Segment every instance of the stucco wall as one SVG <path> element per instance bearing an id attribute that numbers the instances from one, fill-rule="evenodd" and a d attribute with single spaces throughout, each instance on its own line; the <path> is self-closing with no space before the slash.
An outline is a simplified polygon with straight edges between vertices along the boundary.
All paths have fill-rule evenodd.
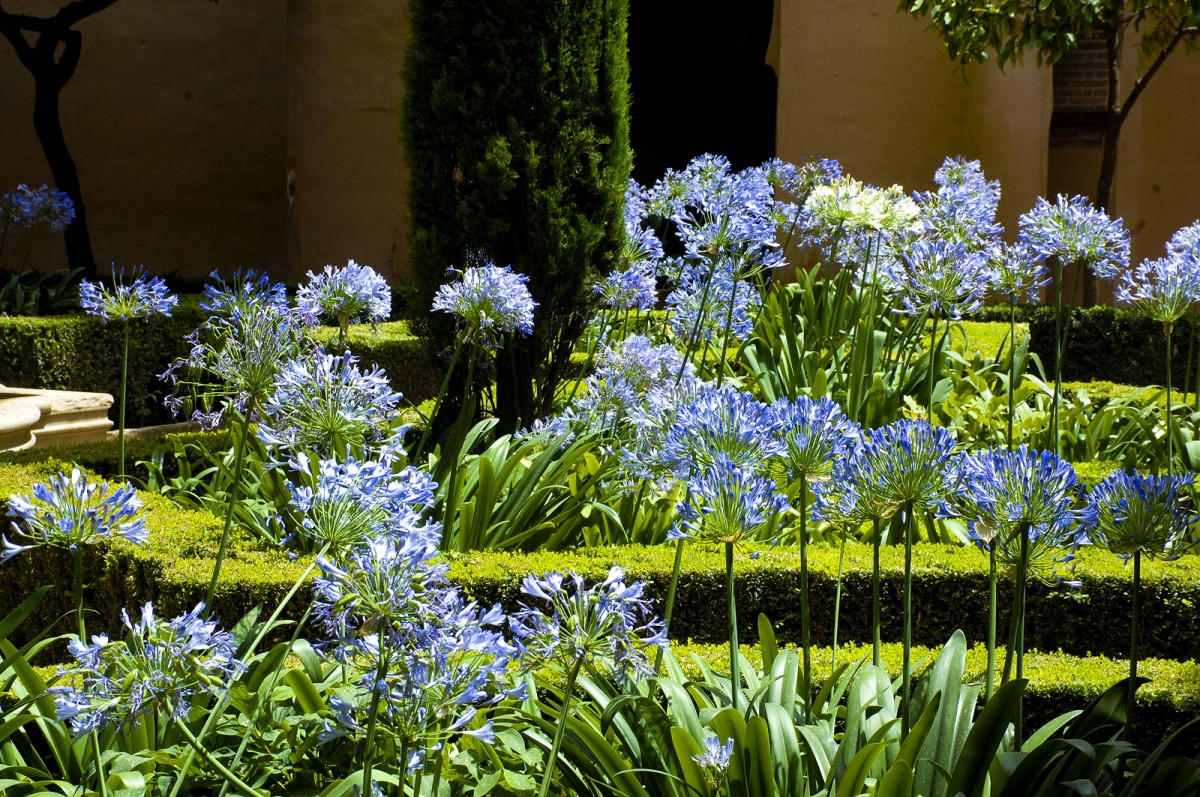
<path id="1" fill-rule="evenodd" d="M 122 266 L 144 264 L 153 272 L 198 275 L 243 264 L 279 272 L 284 262 L 286 142 L 286 0 L 223 0 L 218 4 L 205 1 L 123 0 L 76 26 L 84 38 L 79 68 L 61 95 L 64 132 L 79 169 L 97 261 L 102 268 L 113 261 Z M 5 41 L 0 41 L 0 136 L 5 155 L 0 161 L 0 188 L 53 182 L 32 128 L 33 81 Z M 60 239 L 46 238 L 33 254 L 32 263 L 53 268 L 66 264 Z M 26 1 L 5 3 L 9 11 L 48 14 L 58 3 Z M 7 260 L 24 254 L 13 250 Z"/>
<path id="2" fill-rule="evenodd" d="M 360 0 L 348 14 L 346 3 L 335 0 L 290 0 L 288 7 L 288 137 L 289 183 L 292 199 L 289 221 L 290 279 L 300 280 L 305 271 L 353 259 L 394 279 L 407 278 L 407 213 L 404 200 L 408 176 L 400 143 L 399 112 L 403 87 L 401 73 L 405 43 L 406 3 Z"/>
<path id="3" fill-rule="evenodd" d="M 948 154 L 980 159 L 987 175 L 1002 182 L 1001 222 L 1013 230 L 1020 215 L 1043 190 L 1046 182 L 1046 140 L 1050 110 L 1050 75 L 1030 67 L 1009 68 L 1004 74 L 990 65 L 960 69 L 950 62 L 939 39 L 920 21 L 898 14 L 895 0 L 844 0 L 835 4 L 816 0 L 782 0 L 777 154 L 788 161 L 813 156 L 837 158 L 851 176 L 878 185 L 900 184 L 911 190 L 931 188 L 933 173 Z"/>

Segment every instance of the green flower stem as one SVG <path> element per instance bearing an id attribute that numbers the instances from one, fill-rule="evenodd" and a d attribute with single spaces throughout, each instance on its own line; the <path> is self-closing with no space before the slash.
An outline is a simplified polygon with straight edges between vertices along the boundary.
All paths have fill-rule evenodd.
<path id="1" fill-rule="evenodd" d="M 80 642 L 86 645 L 86 627 L 83 600 L 83 583 L 82 550 L 77 547 L 72 551 L 73 571 L 73 580 L 77 628 Z M 101 751 L 97 731 L 92 731 L 90 735 L 97 775 L 98 791 L 101 797 L 106 797 L 107 791 L 101 756 Z"/>
<path id="2" fill-rule="evenodd" d="M 270 797 L 266 793 L 258 791 L 243 781 L 234 773 L 224 766 L 202 746 L 198 740 L 187 727 L 186 722 L 179 722 L 177 727 L 191 746 L 201 758 L 228 782 L 242 794 L 248 797 Z"/>
<path id="3" fill-rule="evenodd" d="M 447 496 L 442 512 L 443 539 L 449 542 L 454 539 L 454 529 L 455 511 L 458 501 L 458 487 L 456 479 L 459 466 L 463 452 L 460 450 L 452 452 L 443 452 L 443 454 L 452 456 L 450 469 L 447 481 Z M 468 362 L 468 369 L 460 417 L 458 422 L 464 422 L 464 417 L 468 412 L 469 402 L 471 398 L 474 373 L 475 359 L 473 355 Z M 459 550 L 463 540 L 459 540 Z"/>
<path id="4" fill-rule="evenodd" d="M 1064 269 L 1061 261 L 1055 258 L 1055 274 L 1054 278 L 1056 299 L 1055 332 L 1055 386 L 1051 409 L 1050 430 L 1052 437 L 1052 450 L 1057 456 L 1060 452 L 1059 427 L 1059 409 L 1061 397 L 1062 369 L 1065 347 L 1065 334 L 1063 330 L 1063 275 Z"/>
<path id="5" fill-rule="evenodd" d="M 737 294 L 739 279 L 735 269 L 733 277 L 732 295 L 726 316 L 721 349 L 719 353 L 719 368 L 717 376 L 717 387 L 721 388 L 725 375 L 727 353 L 731 340 L 732 318 Z"/>
<path id="6" fill-rule="evenodd" d="M 989 604 L 988 625 L 987 670 L 985 692 L 985 702 L 991 699 L 994 691 L 996 639 L 997 633 L 997 558 L 994 539 L 989 545 Z"/>
<path id="7" fill-rule="evenodd" d="M 1001 684 L 1007 683 L 1010 679 L 1015 654 L 1016 674 L 1017 679 L 1023 677 L 1025 607 L 1027 587 L 1029 552 L 1028 523 L 1021 523 L 1016 531 L 1020 536 L 1020 553 L 1017 565 L 1016 580 L 1014 587 L 1014 605 L 1010 623 L 1009 641 Z M 1016 738 L 1018 746 L 1022 740 L 1022 722 L 1023 700 L 1018 705 L 1016 720 Z"/>
<path id="8" fill-rule="evenodd" d="M 1166 342 L 1166 420 L 1168 476 L 1173 478 L 1174 472 L 1173 441 L 1172 390 L 1172 339 L 1173 325 L 1167 322 L 1164 326 Z"/>
<path id="9" fill-rule="evenodd" d="M 1014 398 L 1016 383 L 1016 343 L 1015 332 L 1016 298 L 1014 293 L 1009 299 L 1010 319 L 1009 342 L 1010 355 L 1008 389 L 1007 442 L 1010 452 L 1014 447 Z M 989 688 L 991 683 L 989 679 Z"/>
<path id="10" fill-rule="evenodd" d="M 806 480 L 802 478 L 800 488 L 800 518 L 801 522 L 800 537 L 800 582 L 802 597 L 801 613 L 802 623 L 802 637 L 801 641 L 803 653 L 802 678 L 801 682 L 806 724 L 810 720 L 812 712 L 810 706 L 812 701 L 810 615 L 810 594 L 807 549 L 807 493 L 808 489 Z"/>
<path id="11" fill-rule="evenodd" d="M 880 583 L 880 554 L 881 540 L 880 519 L 877 517 L 872 519 L 873 527 L 873 559 L 872 582 L 872 620 L 873 632 L 872 649 L 873 653 L 872 660 L 874 666 L 882 666 L 881 651 L 881 606 Z"/>
<path id="12" fill-rule="evenodd" d="M 1132 729 L 1135 706 L 1136 686 L 1136 679 L 1138 675 L 1139 640 L 1141 564 L 1141 549 L 1136 549 L 1133 553 L 1133 575 L 1131 621 L 1130 652 L 1130 678 L 1128 686 L 1128 727 Z"/>
<path id="13" fill-rule="evenodd" d="M 98 794 L 102 797 L 107 797 L 108 793 L 105 775 L 102 762 L 100 741 L 98 732 L 94 730 L 90 733 L 90 737 L 97 773 Z"/>
<path id="14" fill-rule="evenodd" d="M 607 335 L 607 330 L 614 323 L 616 310 L 612 307 L 604 316 L 603 321 L 597 334 L 590 340 L 586 361 L 581 375 L 586 376 L 591 370 L 593 366 L 596 352 L 601 342 Z M 566 401 L 565 408 L 570 408 L 573 404 L 583 379 L 576 379 Z"/>
<path id="15" fill-rule="evenodd" d="M 399 761 L 399 795 L 403 796 L 405 792 L 404 788 L 408 775 L 408 768 L 407 763 L 409 756 L 409 744 L 407 738 L 401 741 Z M 418 791 L 414 790 L 414 795 L 419 795 Z M 436 797 L 436 789 L 433 793 Z"/>
<path id="16" fill-rule="evenodd" d="M 226 555 L 240 491 L 246 456 L 247 439 L 255 402 L 251 399 L 248 403 L 241 420 L 240 433 L 235 446 L 235 468 L 233 481 L 229 493 L 227 510 L 221 539 L 211 578 L 206 592 L 205 608 L 209 615 L 213 615 L 213 602 L 223 561 Z"/>
<path id="17" fill-rule="evenodd" d="M 708 305 L 708 298 L 713 280 L 715 265 L 710 270 L 701 295 L 700 304 L 696 319 L 686 342 L 687 357 L 683 359 L 676 377 L 675 386 L 677 387 L 681 384 L 687 365 L 692 363 L 700 328 L 707 313 Z"/>
<path id="18" fill-rule="evenodd" d="M 728 620 L 729 618 L 730 672 L 731 684 L 730 695 L 732 706 L 736 711 L 739 705 L 739 697 L 741 683 L 740 676 L 740 650 L 738 642 L 738 629 L 736 610 L 734 561 L 734 543 L 726 540 L 725 545 Z"/>
<path id="19" fill-rule="evenodd" d="M 845 549 L 847 533 L 843 533 L 840 542 L 837 578 L 835 592 L 835 603 L 833 619 L 832 640 L 832 670 L 836 671 L 837 666 L 840 610 L 842 591 L 842 581 Z"/>
<path id="20" fill-rule="evenodd" d="M 415 463 L 419 463 L 423 454 L 434 424 L 448 391 L 450 381 L 463 351 L 466 341 L 474 331 L 473 327 L 468 333 L 457 340 L 449 365 L 444 376 L 432 410 L 427 420 L 425 429 L 410 459 Z"/>
<path id="21" fill-rule="evenodd" d="M 901 738 L 907 737 L 910 726 L 912 621 L 912 543 L 916 522 L 914 508 L 911 502 L 905 505 L 904 510 L 906 516 L 905 531 L 904 583 L 903 602 L 904 619 L 903 640 L 903 666 L 902 670 L 903 698 L 901 722 Z"/>
<path id="22" fill-rule="evenodd" d="M 369 711 L 367 731 L 363 753 L 363 772 L 361 792 L 364 795 L 371 795 L 372 770 L 375 734 L 377 727 L 379 711 L 382 698 L 379 692 L 379 683 L 385 679 L 389 651 L 386 644 L 387 620 L 383 619 L 379 631 L 379 662 L 372 682 L 371 695 L 371 702 Z"/>
<path id="23" fill-rule="evenodd" d="M 673 567 L 664 608 L 663 616 L 664 636 L 669 633 L 672 616 L 681 569 L 685 540 L 681 538 L 677 540 Z M 663 647 L 658 647 L 655 654 L 655 672 L 659 673 L 663 657 L 664 651 Z"/>
<path id="24" fill-rule="evenodd" d="M 130 320 L 124 320 L 124 338 L 120 401 L 118 421 L 118 456 L 119 476 L 120 480 L 125 480 L 125 436 L 129 351 L 129 332 Z"/>
<path id="25" fill-rule="evenodd" d="M 537 797 L 547 797 L 550 782 L 557 765 L 557 758 L 564 737 L 569 716 L 569 707 L 576 681 L 584 661 L 584 657 L 577 657 L 569 670 L 563 694 L 562 715 L 558 723 L 540 788 Z"/>

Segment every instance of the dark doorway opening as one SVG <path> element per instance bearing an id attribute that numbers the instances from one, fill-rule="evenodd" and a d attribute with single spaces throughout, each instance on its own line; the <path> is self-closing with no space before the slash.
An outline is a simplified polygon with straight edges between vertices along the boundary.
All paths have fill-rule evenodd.
<path id="1" fill-rule="evenodd" d="M 775 139 L 777 76 L 765 62 L 774 16 L 774 0 L 630 0 L 629 40 L 632 102 L 630 135 L 634 156 L 633 176 L 642 184 L 653 184 L 667 168 L 681 168 L 697 155 L 709 153 L 727 156 L 735 169 L 758 165 L 775 155 Z"/>

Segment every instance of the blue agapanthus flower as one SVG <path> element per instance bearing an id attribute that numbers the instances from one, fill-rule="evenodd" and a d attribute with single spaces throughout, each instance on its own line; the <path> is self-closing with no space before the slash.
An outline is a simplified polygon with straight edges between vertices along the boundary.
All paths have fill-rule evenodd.
<path id="1" fill-rule="evenodd" d="M 650 210 L 647 203 L 648 191 L 631 178 L 626 191 L 624 216 L 625 228 L 625 239 L 620 258 L 622 262 L 628 264 L 647 263 L 652 265 L 663 258 L 664 254 L 663 246 L 657 235 L 648 225 Z"/>
<path id="2" fill-rule="evenodd" d="M 692 756 L 692 760 L 700 767 L 703 772 L 706 782 L 713 793 L 717 793 L 727 776 L 734 748 L 734 739 L 731 735 L 723 744 L 718 736 L 706 736 L 704 752 Z"/>
<path id="3" fill-rule="evenodd" d="M 12 542 L 6 537 L 0 537 L 3 544 L 0 562 L 6 561 L 21 552 L 43 546 L 75 550 L 82 546 L 117 536 L 139 545 L 149 538 L 145 520 L 136 516 L 142 504 L 131 485 L 122 485 L 112 489 L 107 482 L 93 482 L 76 467 L 70 474 L 60 473 L 47 483 L 39 483 L 33 489 L 32 496 L 11 495 L 8 500 L 8 514 L 18 520 L 12 524 L 13 535 L 19 542 Z"/>
<path id="4" fill-rule="evenodd" d="M 1155 260 L 1145 260 L 1138 266 L 1122 273 L 1117 289 L 1117 300 L 1133 305 L 1144 312 L 1151 318 L 1170 328 L 1200 299 L 1200 245 L 1190 248 L 1183 246 L 1172 251 L 1168 245 L 1169 255 Z"/>
<path id="5" fill-rule="evenodd" d="M 391 289 L 386 279 L 369 266 L 361 266 L 351 259 L 345 267 L 326 266 L 321 273 L 307 272 L 308 282 L 300 287 L 297 293 L 297 307 L 303 314 L 316 318 L 327 317 L 336 321 L 343 326 L 349 323 L 366 320 L 374 323 L 386 321 L 391 312 Z"/>
<path id="6" fill-rule="evenodd" d="M 753 284 L 738 277 L 735 264 L 727 259 L 718 261 L 684 265 L 677 286 L 666 298 L 671 328 L 677 339 L 688 346 L 703 346 L 703 342 L 726 335 L 741 341 L 751 334 L 754 324 L 754 313 L 761 304 L 761 294 Z"/>
<path id="7" fill-rule="evenodd" d="M 1196 508 L 1183 492 L 1194 483 L 1194 474 L 1160 476 L 1119 470 L 1104 479 L 1092 490 L 1091 501 L 1096 523 L 1093 535 L 1095 544 L 1127 558 L 1136 552 L 1151 558 L 1173 558 L 1195 544 Z"/>
<path id="8" fill-rule="evenodd" d="M 229 281 L 222 278 L 218 271 L 213 271 L 203 289 L 203 298 L 200 303 L 200 308 L 212 316 L 235 317 L 254 313 L 264 307 L 279 309 L 286 308 L 288 303 L 286 288 L 282 283 L 273 283 L 268 274 L 249 269 L 236 269 Z"/>
<path id="9" fill-rule="evenodd" d="M 27 228 L 45 225 L 51 232 L 60 233 L 68 228 L 76 216 L 75 205 L 67 193 L 44 185 L 35 190 L 22 183 L 15 190 L 6 192 L 0 196 L 0 231 L 14 224 Z"/>
<path id="10" fill-rule="evenodd" d="M 889 291 L 899 295 L 901 312 L 915 316 L 928 311 L 936 318 L 960 319 L 964 313 L 973 312 L 981 307 L 988 288 L 995 280 L 995 275 L 984 252 L 972 251 L 966 244 L 922 237 L 885 269 L 886 285 Z"/>
<path id="11" fill-rule="evenodd" d="M 160 277 L 147 277 L 142 268 L 134 269 L 132 281 L 127 281 L 123 270 L 113 274 L 113 286 L 82 280 L 80 286 L 80 306 L 86 313 L 100 317 L 105 323 L 114 319 L 124 321 L 149 317 L 156 314 L 169 316 L 172 310 L 178 303 L 178 297 L 171 294 L 164 280 Z"/>
<path id="12" fill-rule="evenodd" d="M 631 335 L 615 346 L 608 346 L 598 355 L 596 371 L 585 380 L 583 392 L 574 405 L 566 411 L 566 420 L 582 429 L 604 428 L 614 432 L 622 439 L 629 437 L 628 422 L 632 415 L 646 408 L 652 392 L 670 388 L 681 374 L 683 380 L 694 381 L 694 369 L 684 361 L 676 348 L 667 344 L 655 345 L 644 335 Z"/>
<path id="13" fill-rule="evenodd" d="M 1111 279 L 1127 266 L 1130 252 L 1129 234 L 1119 218 L 1114 220 L 1081 196 L 1068 197 L 1060 193 L 1052 204 L 1039 196 L 1034 208 L 1021 216 L 1019 224 L 1019 240 L 1041 259 L 1055 258 L 1060 265 L 1087 264 L 1099 278 Z"/>
<path id="14" fill-rule="evenodd" d="M 883 427 L 866 431 L 855 451 L 837 464 L 830 480 L 815 484 L 816 501 L 813 517 L 835 523 L 859 524 L 868 520 L 889 518 L 903 507 L 911 507 L 913 511 L 940 511 L 954 484 L 947 468 L 955 449 L 954 437 L 946 428 L 932 426 L 926 419 L 905 419 Z"/>
<path id="15" fill-rule="evenodd" d="M 364 446 L 403 434 L 404 428 L 395 429 L 394 420 L 402 396 L 393 390 L 387 377 L 381 368 L 360 369 L 357 358 L 349 352 L 339 355 L 328 354 L 318 347 L 284 364 L 277 377 L 273 390 L 262 406 L 258 434 L 264 444 L 281 450 L 283 458 L 290 452 L 305 450 L 324 456 L 342 455 L 349 450 L 362 452 Z"/>
<path id="16" fill-rule="evenodd" d="M 296 546 L 303 550 L 320 550 L 328 546 L 328 557 L 339 558 L 350 550 L 371 540 L 410 538 L 425 549 L 436 548 L 441 540 L 441 524 L 427 518 L 437 485 L 427 473 L 410 465 L 396 471 L 391 460 L 313 459 L 302 452 L 288 463 L 290 502 L 298 528 L 293 531 L 304 542 Z"/>
<path id="17" fill-rule="evenodd" d="M 528 335 L 532 333 L 536 304 L 527 287 L 528 277 L 512 271 L 510 267 L 485 266 L 466 268 L 459 279 L 441 286 L 434 297 L 433 310 L 447 312 L 457 316 L 467 342 L 477 341 L 488 347 L 498 347 L 502 337 L 510 333 Z"/>
<path id="18" fill-rule="evenodd" d="M 780 399 L 770 406 L 769 410 L 784 448 L 778 459 L 792 481 L 818 481 L 829 477 L 836 463 L 851 454 L 861 435 L 861 427 L 847 417 L 839 405 L 827 396 L 815 399 L 803 396 L 795 400 Z"/>
<path id="19" fill-rule="evenodd" d="M 658 300 L 656 273 L 652 261 L 643 261 L 632 263 L 622 270 L 615 270 L 599 281 L 593 289 L 602 306 L 621 311 L 639 310 L 644 312 L 654 309 Z"/>
<path id="20" fill-rule="evenodd" d="M 992 289 L 1004 296 L 1013 298 L 1018 302 L 1036 303 L 1040 300 L 1041 289 L 1051 285 L 1050 272 L 1043 262 L 1024 245 L 1019 244 L 1002 244 L 992 248 L 989 252 L 990 265 L 994 276 Z"/>
<path id="21" fill-rule="evenodd" d="M 769 527 L 770 522 L 787 507 L 786 497 L 777 491 L 775 483 L 757 472 L 751 467 L 735 463 L 728 453 L 718 453 L 712 464 L 696 472 L 687 480 L 687 498 L 678 505 L 679 522 L 668 532 L 668 540 L 686 539 L 709 543 L 737 544 L 747 540 L 775 538 L 775 529 Z"/>
<path id="22" fill-rule="evenodd" d="M 1167 249 L 1170 254 L 1182 255 L 1194 257 L 1200 257 L 1200 220 L 1180 229 L 1174 233 L 1167 245 Z"/>
<path id="23" fill-rule="evenodd" d="M 666 647 L 668 643 L 662 621 L 654 614 L 652 605 L 644 596 L 644 583 L 625 584 L 623 568 L 613 566 L 602 583 L 587 587 L 581 575 L 552 572 L 542 576 L 530 575 L 522 581 L 521 592 L 543 605 L 531 606 L 523 602 L 508 620 L 526 669 L 548 664 L 568 670 L 579 662 L 612 668 L 618 676 L 634 680 L 655 675 L 647 647 Z"/>
<path id="24" fill-rule="evenodd" d="M 243 292 L 232 294 L 232 303 L 216 300 L 229 314 L 214 314 L 185 339 L 193 346 L 187 357 L 177 359 L 162 377 L 175 387 L 163 403 L 177 415 L 190 407 L 193 419 L 209 430 L 219 425 L 227 410 L 245 414 L 249 409 L 256 418 L 263 404 L 274 391 L 283 368 L 297 358 L 308 345 L 305 335 L 305 321 L 299 313 L 274 301 L 269 292 L 253 295 Z"/>
<path id="25" fill-rule="evenodd" d="M 730 386 L 716 387 L 705 386 L 697 391 L 695 397 L 679 408 L 662 444 L 660 456 L 663 464 L 681 480 L 688 481 L 695 475 L 705 472 L 724 454 L 735 466 L 751 470 L 766 468 L 769 459 L 785 452 L 785 446 L 778 436 L 779 422 L 768 406 L 755 398 Z"/>
<path id="26" fill-rule="evenodd" d="M 122 728 L 146 714 L 184 722 L 191 713 L 193 699 L 200 693 L 219 694 L 246 666 L 235 657 L 235 639 L 202 615 L 203 604 L 169 621 L 156 616 L 152 604 L 145 604 L 136 623 L 122 611 L 126 634 L 124 641 L 111 641 L 104 635 L 93 636 L 91 645 L 73 639 L 67 648 L 78 664 L 59 673 L 82 677 L 82 689 L 55 686 L 49 690 L 56 698 L 58 720 L 68 720 L 75 738 L 110 727 Z"/>
<path id="27" fill-rule="evenodd" d="M 1057 564 L 1069 562 L 1079 545 L 1086 543 L 1088 530 L 1094 525 L 1094 511 L 1082 502 L 1083 490 L 1072 466 L 1052 452 L 1031 450 L 1023 445 L 1014 450 L 998 448 L 961 455 L 954 460 L 953 471 L 957 486 L 947 500 L 949 510 L 967 521 L 970 536 L 984 548 L 995 546 L 999 563 L 1008 570 L 1015 570 L 1020 560 L 1022 532 L 1028 537 L 1028 572 L 1030 578 L 1054 585 L 1061 578 L 1056 574 Z"/>

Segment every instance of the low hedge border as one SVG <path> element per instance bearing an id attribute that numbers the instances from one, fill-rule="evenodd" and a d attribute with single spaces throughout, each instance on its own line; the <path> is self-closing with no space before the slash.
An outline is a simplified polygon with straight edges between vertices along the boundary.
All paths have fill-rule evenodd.
<path id="1" fill-rule="evenodd" d="M 49 317 L 0 317 L 0 384 L 17 387 L 120 394 L 123 338 L 119 322 L 105 326 L 99 318 L 87 314 Z M 193 298 L 175 309 L 170 317 L 156 316 L 131 326 L 127 403 L 130 426 L 171 420 L 161 406 L 169 387 L 158 378 L 176 358 L 188 355 L 190 348 L 183 338 L 203 322 L 205 315 Z M 440 384 L 440 368 L 423 341 L 412 335 L 406 322 L 392 322 L 375 325 L 352 325 L 346 345 L 366 365 L 378 365 L 386 371 L 394 388 L 415 404 L 435 396 Z M 333 326 L 313 329 L 313 338 L 330 350 L 336 349 L 337 331 Z"/>
<path id="2" fill-rule="evenodd" d="M 1073 381 L 1103 380 L 1132 385 L 1165 384 L 1166 341 L 1161 324 L 1135 309 L 1105 306 L 1071 309 L 1067 348 L 1064 360 L 1064 378 Z M 1047 306 L 1023 306 L 1018 308 L 1018 321 L 1028 323 L 1031 352 L 1037 353 L 1047 370 L 1054 368 L 1054 348 L 1055 308 Z M 1187 359 L 1198 320 L 1195 315 L 1187 315 L 1176 327 L 1173 337 L 1173 350 L 1176 382 L 1181 386 L 1188 369 Z M 1009 310 L 1005 304 L 986 307 L 969 317 L 973 321 L 1007 323 Z M 1196 378 L 1195 365 L 1193 361 L 1191 373 Z"/>
<path id="3" fill-rule="evenodd" d="M 204 594 L 220 535 L 221 521 L 208 513 L 181 509 L 161 496 L 142 493 L 151 540 L 140 548 L 118 540 L 87 548 L 88 604 L 97 613 L 96 630 L 112 629 L 121 609 L 152 599 L 167 613 L 191 608 Z M 1034 587 L 1029 592 L 1026 634 L 1030 648 L 1059 649 L 1075 655 L 1123 655 L 1127 648 L 1131 575 L 1119 560 L 1103 551 L 1080 552 L 1076 575 L 1083 583 L 1081 589 Z M 611 565 L 623 565 L 630 579 L 647 581 L 647 596 L 661 605 L 670 579 L 674 548 L 629 546 L 556 553 L 483 552 L 447 555 L 449 578 L 482 604 L 499 603 L 510 611 L 521 601 L 520 582 L 527 573 L 571 569 L 589 580 L 603 579 Z M 972 643 L 986 638 L 986 559 L 974 548 L 921 544 L 914 551 L 914 643 L 938 645 L 960 627 Z M 1200 645 L 1200 557 L 1187 556 L 1176 562 L 1146 562 L 1143 567 L 1143 655 L 1174 659 L 1194 658 Z M 761 558 L 739 555 L 737 594 L 739 616 L 747 642 L 755 642 L 754 618 L 764 612 L 776 626 L 781 641 L 798 640 L 800 618 L 798 552 L 792 548 L 756 546 Z M 298 578 L 305 563 L 241 532 L 236 532 L 214 608 L 223 622 L 230 626 L 254 605 L 274 606 Z M 674 638 L 721 642 L 726 636 L 724 555 L 712 548 L 690 544 L 685 554 L 672 631 Z M 66 552 L 39 548 L 1 566 L 0 614 L 7 613 L 44 582 L 58 586 L 29 627 L 40 628 L 70 610 L 70 558 Z M 852 544 L 846 548 L 840 633 L 843 640 L 870 641 L 871 548 Z M 810 546 L 813 643 L 830 643 L 838 556 L 834 546 Z M 900 638 L 903 550 L 891 546 L 881 552 L 884 638 Z M 28 466 L 0 465 L 0 497 L 27 492 L 68 465 L 49 460 Z M 1003 627 L 1011 600 L 1009 583 L 1000 582 L 1000 621 Z M 307 600 L 305 593 L 287 613 L 297 617 Z"/>
<path id="4" fill-rule="evenodd" d="M 1116 683 L 1129 675 L 1129 661 L 1098 656 L 1079 657 L 1057 652 L 1028 651 L 1024 663 L 1024 675 L 1029 681 L 1025 691 L 1025 726 L 1027 735 L 1048 721 L 1069 711 L 1082 709 Z M 1200 664 L 1192 660 L 1182 662 L 1153 658 L 1139 661 L 1139 675 L 1150 680 L 1138 690 L 1135 717 L 1135 739 L 1141 749 L 1150 749 L 1177 728 L 1196 717 L 1200 709 Z M 687 678 L 700 679 L 702 675 L 697 656 L 719 673 L 728 673 L 729 645 L 672 642 L 671 650 Z M 986 669 L 986 647 L 978 644 L 968 649 L 963 680 L 981 682 Z M 832 672 L 832 650 L 828 646 L 811 649 L 814 683 L 819 686 Z M 881 645 L 881 658 L 887 671 L 898 679 L 903 667 L 903 648 L 898 642 Z M 839 646 L 839 663 L 853 663 L 861 659 L 870 660 L 872 652 L 870 644 L 852 643 Z M 941 647 L 920 647 L 913 648 L 912 655 L 919 668 L 935 660 Z M 1181 738 L 1176 752 L 1200 748 L 1200 728 L 1194 727 Z M 758 645 L 741 645 L 739 651 L 756 670 L 761 670 L 762 658 Z M 1003 668 L 1004 649 L 997 651 L 996 684 Z"/>

